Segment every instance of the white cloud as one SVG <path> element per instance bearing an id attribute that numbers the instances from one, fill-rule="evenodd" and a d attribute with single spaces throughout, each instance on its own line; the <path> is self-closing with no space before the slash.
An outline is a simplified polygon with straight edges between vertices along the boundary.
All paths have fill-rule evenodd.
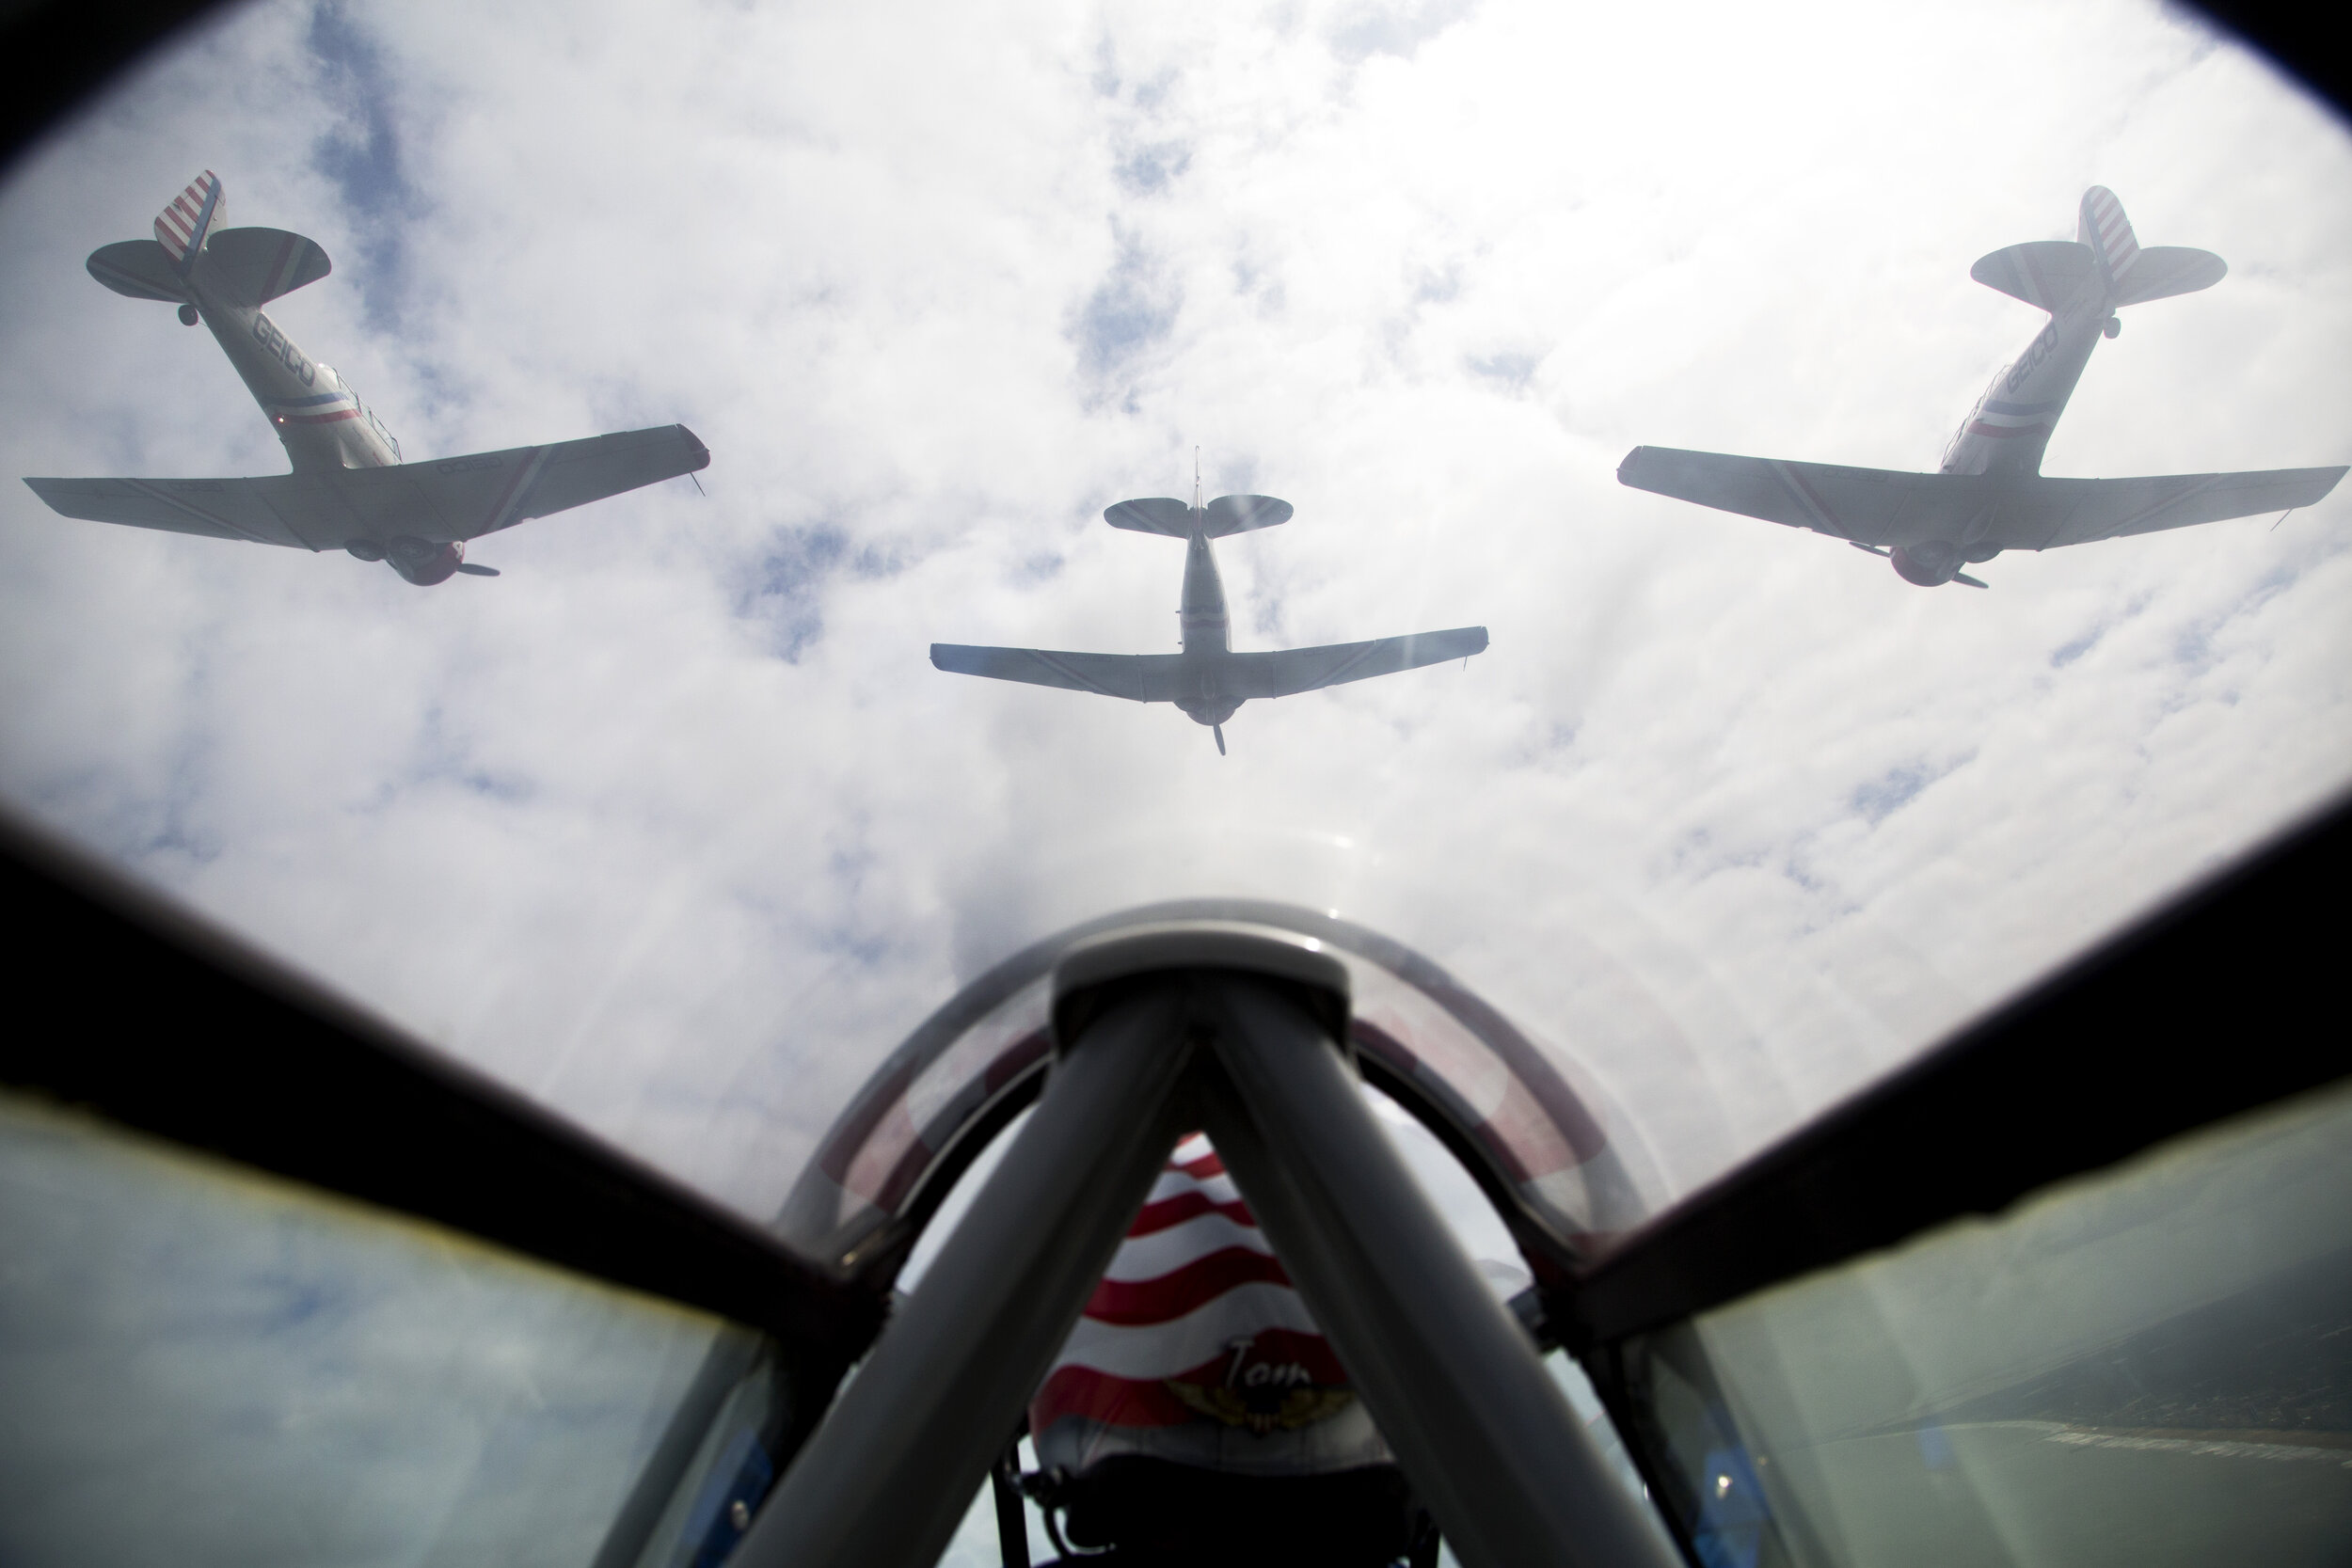
<path id="1" fill-rule="evenodd" d="M 1993 593 L 1919 592 L 1839 545 L 1620 488 L 1613 468 L 1637 441 L 1924 468 L 2032 315 L 1965 276 L 1984 250 L 2067 231 L 2085 184 L 2117 188 L 2146 241 L 2213 247 L 2233 269 L 2214 292 L 2137 309 L 2095 357 L 2049 456 L 2052 472 L 2104 474 L 2317 464 L 2344 458 L 2352 168 L 2343 130 L 2246 55 L 2149 6 L 1568 11 L 1488 2 L 1476 8 L 758 9 L 600 7 L 242 11 L 143 71 L 14 169 L 0 198 L 8 473 L 267 473 L 282 462 L 211 343 L 82 274 L 202 166 L 224 175 L 236 219 L 313 233 L 339 271 L 273 311 L 309 353 L 336 364 L 419 456 L 684 420 L 712 447 L 707 500 L 680 483 L 528 526 L 476 547 L 507 576 L 420 594 L 379 567 L 63 522 L 24 491 L 0 506 L 0 791 L 434 1039 L 757 1212 L 881 1053 L 975 969 L 1061 923 L 1150 897 L 1238 890 L 1340 910 L 1428 950 L 1622 1100 L 1677 1187 L 1706 1177 L 2330 793 L 2352 772 L 2346 506 L 1992 563 Z M 1486 624 L 1494 647 L 1473 662 L 1242 710 L 1227 759 L 1176 713 L 943 676 L 924 661 L 932 639 L 1144 652 L 1172 646 L 1177 549 L 1100 525 L 1109 501 L 1183 489 L 1197 443 L 1211 483 L 1292 499 L 1295 522 L 1221 547 L 1244 646 Z"/>

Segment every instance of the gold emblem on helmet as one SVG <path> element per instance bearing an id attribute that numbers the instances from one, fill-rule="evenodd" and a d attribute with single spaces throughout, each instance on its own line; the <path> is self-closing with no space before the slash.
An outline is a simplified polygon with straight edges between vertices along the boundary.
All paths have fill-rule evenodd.
<path id="1" fill-rule="evenodd" d="M 1191 1410 L 1229 1426 L 1244 1427 L 1259 1436 L 1279 1429 L 1295 1430 L 1334 1416 L 1353 1399 L 1352 1389 L 1307 1385 L 1278 1389 L 1216 1386 L 1169 1380 L 1164 1386 Z"/>

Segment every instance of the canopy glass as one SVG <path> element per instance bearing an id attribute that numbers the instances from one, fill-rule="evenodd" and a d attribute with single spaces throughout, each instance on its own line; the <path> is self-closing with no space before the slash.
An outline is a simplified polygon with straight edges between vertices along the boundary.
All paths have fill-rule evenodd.
<path id="1" fill-rule="evenodd" d="M 1115 910 L 1189 897 L 1269 898 L 1393 936 L 1472 990 L 1611 1125 L 1641 1207 L 1683 1194 L 2331 796 L 2352 776 L 2352 563 L 2342 496 L 2283 520 L 2245 519 L 1972 565 L 1993 587 L 1919 589 L 1837 541 L 1622 487 L 1616 465 L 1637 444 L 1922 470 L 2041 315 L 1968 277 L 1979 255 L 2073 232 L 2085 188 L 2111 187 L 2145 242 L 2211 248 L 2232 268 L 2211 291 L 2126 309 L 2056 431 L 2047 473 L 2115 476 L 2333 464 L 2352 410 L 2352 150 L 2340 124 L 2253 55 L 2156 4 L 1576 9 L 1350 3 L 1257 9 L 938 8 L 937 12 L 256 4 L 176 38 L 11 166 L 0 187 L 1 450 L 9 475 L 227 476 L 282 472 L 284 454 L 209 341 L 83 270 L 208 167 L 246 222 L 314 237 L 335 270 L 269 308 L 287 337 L 338 368 L 411 461 L 682 421 L 709 447 L 709 470 L 477 542 L 503 577 L 419 589 L 363 561 L 65 520 L 16 485 L 0 523 L 0 798 L 624 1147 L 764 1221 L 779 1213 L 859 1089 L 946 997 L 1035 941 Z M 1213 738 L 1174 709 L 936 670 L 932 641 L 1149 654 L 1175 649 L 1181 546 L 1103 523 L 1114 502 L 1190 493 L 1197 448 L 1205 493 L 1279 496 L 1295 515 L 1216 544 L 1238 650 L 1485 626 L 1491 645 L 1466 660 L 1246 705 Z M 1444 1007 L 1405 986 L 1384 1023 L 1469 1102 L 1508 1086 Z M 1037 1009 L 1022 992 L 968 1049 L 1016 1050 Z"/>
<path id="2" fill-rule="evenodd" d="M 1960 1221 L 1878 1257 L 1765 1291 L 1632 1346 L 1628 1356 L 1663 1458 L 1664 1504 L 1680 1516 L 1707 1560 L 1840 1564 L 1923 1560 L 1947 1562 L 2205 1563 L 2249 1557 L 2279 1564 L 2338 1560 L 2352 1500 L 2352 1353 L 2344 1348 L 2352 1296 L 2352 1183 L 2344 1155 L 2352 1101 L 2341 1087 L 2208 1130 L 2095 1177 L 2062 1184 L 1996 1220 Z"/>
<path id="3" fill-rule="evenodd" d="M 610 1537 L 625 1502 L 714 1351 L 752 1338 L 713 1319 L 525 1261 L 456 1235 L 115 1132 L 12 1095 L 0 1098 L 0 1223 L 8 1266 L 0 1272 L 0 1382 L 9 1417 L 0 1428 L 0 1544 L 23 1562 L 591 1562 Z M 699 1516 L 669 1522 L 664 1539 L 707 1536 L 725 1497 Z"/>

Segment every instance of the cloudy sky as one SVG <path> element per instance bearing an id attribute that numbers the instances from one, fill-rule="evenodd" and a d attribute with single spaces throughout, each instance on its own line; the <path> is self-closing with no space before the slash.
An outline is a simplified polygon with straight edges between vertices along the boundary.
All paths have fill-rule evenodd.
<path id="1" fill-rule="evenodd" d="M 2048 472 L 2113 476 L 2352 460 L 2352 150 L 2341 127 L 2253 56 L 2146 4 L 1642 8 L 1347 0 L 1236 7 L 421 6 L 255 5 L 181 40 L 12 168 L 0 187 L 0 447 L 8 475 L 272 473 L 284 457 L 208 336 L 98 288 L 81 263 L 212 167 L 240 222 L 314 235 L 336 270 L 271 313 L 362 393 L 415 459 L 682 420 L 713 450 L 704 497 L 681 480 L 477 545 L 503 577 L 418 591 L 378 565 L 60 520 L 20 486 L 0 499 L 0 797 L 393 1018 L 755 1213 L 771 1211 L 810 1143 L 877 1058 L 964 977 L 1058 925 L 1153 897 L 1239 891 L 1339 911 L 1423 948 L 1592 1075 L 1675 1192 L 1702 1180 L 2332 795 L 2352 773 L 2352 503 L 1990 564 L 1991 592 L 1915 589 L 1844 545 L 1620 488 L 1613 467 L 1637 442 L 1922 469 L 2040 316 L 1966 276 L 1986 250 L 2071 234 L 2084 187 L 2114 187 L 2145 242 L 2213 248 L 2233 269 L 2212 292 L 2130 309 L 2058 428 Z M 1287 498 L 1294 522 L 1220 546 L 1240 647 L 1274 647 L 1483 623 L 1493 647 L 1475 660 L 1242 710 L 1227 755 L 1176 712 L 936 673 L 931 640 L 1142 652 L 1172 649 L 1180 548 L 1101 524 L 1112 500 L 1187 491 L 1197 445 L 1209 486 Z"/>

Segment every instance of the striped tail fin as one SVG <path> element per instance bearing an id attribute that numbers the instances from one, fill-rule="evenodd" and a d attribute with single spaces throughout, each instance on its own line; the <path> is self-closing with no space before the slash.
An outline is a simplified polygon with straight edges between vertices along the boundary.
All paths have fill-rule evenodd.
<path id="1" fill-rule="evenodd" d="M 152 231 L 183 277 L 189 271 L 195 256 L 202 251 L 207 235 L 219 226 L 225 215 L 225 196 L 218 176 L 207 169 L 157 215 Z"/>
<path id="2" fill-rule="evenodd" d="M 2078 241 L 2091 248 L 2111 290 L 2119 288 L 2140 255 L 2136 236 L 2118 198 L 2105 186 L 2094 186 L 2086 191 L 2080 204 Z"/>

